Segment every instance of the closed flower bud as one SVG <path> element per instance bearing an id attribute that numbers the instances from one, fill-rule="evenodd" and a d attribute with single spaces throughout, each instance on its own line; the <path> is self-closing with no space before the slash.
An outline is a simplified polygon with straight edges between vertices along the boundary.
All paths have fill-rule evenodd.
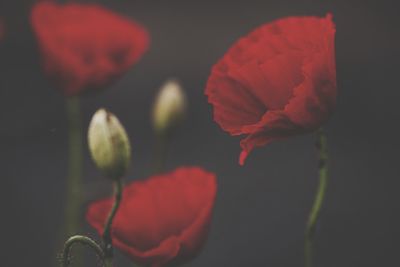
<path id="1" fill-rule="evenodd" d="M 104 109 L 99 109 L 93 116 L 89 126 L 88 135 L 88 142 L 91 155 L 98 168 L 107 176 L 112 179 L 120 179 L 125 173 L 130 161 L 130 145 L 128 137 L 124 128 L 119 121 L 116 116 Z"/>
<path id="2" fill-rule="evenodd" d="M 170 129 L 175 126 L 183 119 L 186 108 L 186 99 L 183 91 L 181 86 L 178 81 L 174 80 L 168 80 L 163 86 L 160 90 L 154 104 L 153 113 L 153 124 L 156 131 L 160 133 L 165 133 Z"/>

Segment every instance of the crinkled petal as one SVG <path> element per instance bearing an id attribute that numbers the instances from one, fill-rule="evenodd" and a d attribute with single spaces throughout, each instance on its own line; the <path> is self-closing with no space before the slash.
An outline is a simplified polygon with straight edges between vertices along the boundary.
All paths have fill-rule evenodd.
<path id="1" fill-rule="evenodd" d="M 243 125 L 257 123 L 264 113 L 265 113 L 266 109 L 265 105 L 255 96 L 240 83 L 238 81 L 231 78 L 224 72 L 220 71 L 220 65 L 224 63 L 222 62 L 213 68 L 212 74 L 208 80 L 206 93 L 208 97 L 209 102 L 214 105 L 214 119 L 223 129 L 234 135 L 242 134 L 241 129 Z"/>
<path id="2" fill-rule="evenodd" d="M 257 147 L 263 146 L 273 141 L 282 140 L 294 135 L 304 132 L 305 130 L 292 122 L 283 111 L 268 111 L 263 117 L 261 121 L 257 124 L 248 126 L 243 128 L 244 133 L 245 131 L 249 135 L 240 142 L 242 151 L 239 157 L 239 164 L 243 166 L 247 157 L 254 148 Z"/>
<path id="3" fill-rule="evenodd" d="M 301 71 L 301 67 L 303 56 L 301 53 L 289 52 L 285 54 L 279 54 L 262 63 L 258 63 L 255 61 L 250 61 L 238 68 L 228 72 L 229 77 L 241 83 L 252 95 L 263 103 L 267 110 L 275 110 L 284 108 L 288 101 L 292 96 L 294 88 L 303 81 L 303 76 Z"/>
<path id="4" fill-rule="evenodd" d="M 240 142 L 243 150 L 240 156 L 241 164 L 254 147 L 265 145 L 273 141 L 312 131 L 319 127 L 330 115 L 334 109 L 336 98 L 336 77 L 334 45 L 335 28 L 330 13 L 325 18 L 311 17 L 292 17 L 281 19 L 261 26 L 236 42 L 216 65 L 211 74 L 206 89 L 209 102 L 214 106 L 214 118 L 221 127 L 233 135 L 248 135 Z"/>
<path id="5" fill-rule="evenodd" d="M 326 53 L 319 53 L 312 56 L 304 66 L 303 69 L 305 78 L 304 82 L 295 88 L 293 97 L 285 107 L 284 111 L 292 122 L 306 129 L 313 130 L 319 128 L 321 124 L 327 120 L 334 110 L 336 102 L 336 80 L 331 74 L 327 63 Z"/>

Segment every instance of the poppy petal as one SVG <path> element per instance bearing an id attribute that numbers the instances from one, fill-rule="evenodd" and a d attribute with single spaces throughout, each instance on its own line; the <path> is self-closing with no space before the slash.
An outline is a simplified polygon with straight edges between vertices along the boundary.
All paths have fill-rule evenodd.
<path id="1" fill-rule="evenodd" d="M 273 141 L 284 139 L 288 137 L 313 131 L 320 127 L 330 116 L 334 110 L 336 99 L 336 79 L 334 41 L 335 27 L 332 21 L 332 15 L 328 14 L 325 18 L 311 17 L 292 17 L 281 19 L 263 25 L 244 37 L 239 39 L 217 63 L 212 70 L 205 90 L 209 103 L 213 105 L 215 121 L 226 131 L 233 135 L 247 135 L 241 142 L 242 152 L 239 160 L 242 165 L 246 158 L 254 147 L 265 145 Z"/>
<path id="2" fill-rule="evenodd" d="M 98 5 L 92 4 L 81 4 L 69 3 L 63 5 L 48 1 L 35 3 L 31 13 L 31 23 L 41 51 L 46 75 L 67 95 L 75 95 L 91 89 L 103 88 L 112 82 L 139 60 L 148 47 L 149 39 L 147 31 L 136 22 L 118 15 Z"/>
<path id="3" fill-rule="evenodd" d="M 114 245 L 134 260 L 147 266 L 164 266 L 174 262 L 185 262 L 197 255 L 206 240 L 216 193 L 216 179 L 214 174 L 205 171 L 197 167 L 181 167 L 170 173 L 151 177 L 143 181 L 135 181 L 124 188 L 122 201 L 112 226 L 112 237 Z M 88 222 L 101 234 L 113 200 L 110 198 L 92 203 L 89 207 L 86 216 Z"/>

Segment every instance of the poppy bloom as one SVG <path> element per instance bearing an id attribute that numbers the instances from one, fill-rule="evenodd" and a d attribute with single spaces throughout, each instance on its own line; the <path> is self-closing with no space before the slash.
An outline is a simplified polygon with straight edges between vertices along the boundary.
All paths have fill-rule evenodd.
<path id="1" fill-rule="evenodd" d="M 281 140 L 291 136 L 316 130 L 331 114 L 335 106 L 336 98 L 336 77 L 334 43 L 335 26 L 332 21 L 332 17 L 329 13 L 325 18 L 309 17 L 292 17 L 281 19 L 261 26 L 236 42 L 212 69 L 205 92 L 214 109 L 214 119 L 223 129 L 233 135 L 248 135 L 241 142 L 242 151 L 239 162 L 242 166 L 245 159 L 254 147 L 265 145 L 276 140 Z"/>
<path id="2" fill-rule="evenodd" d="M 206 239 L 209 227 L 216 194 L 216 178 L 214 174 L 205 171 L 197 167 L 181 167 L 170 173 L 155 176 L 143 181 L 136 181 L 127 185 L 124 189 L 121 203 L 112 225 L 112 238 L 114 246 L 118 248 L 136 262 L 145 266 L 158 267 L 182 264 L 195 256 L 200 250 Z M 92 203 L 89 207 L 86 216 L 88 222 L 102 235 L 105 223 L 113 202 L 112 197 Z"/>
<path id="3" fill-rule="evenodd" d="M 136 62 L 148 48 L 149 38 L 145 29 L 134 21 L 120 16 L 98 5 L 92 4 L 77 4 L 73 3 L 62 5 L 47 1 L 37 3 L 33 8 L 31 15 L 31 22 L 38 41 L 44 63 L 45 72 L 66 95 L 76 95 L 85 90 L 103 88 L 112 82 Z"/>

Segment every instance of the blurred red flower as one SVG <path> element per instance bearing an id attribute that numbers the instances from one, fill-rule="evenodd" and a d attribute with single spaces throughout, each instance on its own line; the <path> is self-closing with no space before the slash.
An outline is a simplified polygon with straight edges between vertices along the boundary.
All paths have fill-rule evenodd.
<path id="1" fill-rule="evenodd" d="M 242 166 L 245 159 L 254 147 L 265 145 L 275 140 L 284 139 L 291 136 L 316 130 L 330 115 L 335 107 L 336 97 L 336 75 L 334 41 L 335 27 L 332 21 L 332 17 L 329 13 L 325 18 L 309 17 L 291 17 L 278 20 L 261 26 L 236 42 L 213 68 L 207 84 L 205 92 L 214 108 L 214 119 L 223 129 L 233 135 L 248 135 L 241 142 L 242 151 L 239 162 Z"/>
<path id="2" fill-rule="evenodd" d="M 46 73 L 66 95 L 75 95 L 87 90 L 103 88 L 112 82 L 136 62 L 148 48 L 149 42 L 148 34 L 144 28 L 132 20 L 118 15 L 98 5 L 92 4 L 68 4 L 62 5 L 45 1 L 35 4 L 31 13 L 31 22 L 41 51 Z"/>
<path id="3" fill-rule="evenodd" d="M 209 227 L 216 194 L 216 176 L 197 167 L 181 167 L 170 173 L 151 177 L 146 180 L 132 182 L 124 188 L 121 204 L 112 225 L 112 238 L 114 246 L 121 250 L 136 262 L 145 266 L 159 267 L 182 264 L 195 256 L 200 250 L 206 239 Z M 87 220 L 101 235 L 109 212 L 112 206 L 113 198 L 108 198 L 90 204 L 86 216 Z"/>

